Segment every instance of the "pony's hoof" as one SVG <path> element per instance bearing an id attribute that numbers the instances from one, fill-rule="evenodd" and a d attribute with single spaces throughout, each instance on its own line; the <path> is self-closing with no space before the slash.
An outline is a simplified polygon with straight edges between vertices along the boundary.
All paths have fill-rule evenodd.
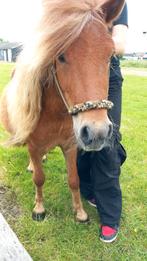
<path id="1" fill-rule="evenodd" d="M 32 218 L 35 222 L 36 221 L 40 222 L 44 220 L 46 215 L 46 211 L 45 211 L 41 213 L 37 213 L 33 211 L 32 214 Z"/>
<path id="2" fill-rule="evenodd" d="M 79 209 L 81 210 L 77 210 L 75 214 L 77 214 L 75 216 L 75 220 L 80 223 L 89 223 L 89 218 L 88 214 L 83 210 L 85 209 Z"/>
<path id="3" fill-rule="evenodd" d="M 90 218 L 88 216 L 86 220 L 81 220 L 77 218 L 75 218 L 75 221 L 81 224 L 90 224 Z"/>
<path id="4" fill-rule="evenodd" d="M 44 155 L 42 158 L 42 162 L 48 161 L 47 160 L 47 155 Z"/>
<path id="5" fill-rule="evenodd" d="M 33 170 L 28 167 L 26 170 L 28 173 L 33 173 Z"/>

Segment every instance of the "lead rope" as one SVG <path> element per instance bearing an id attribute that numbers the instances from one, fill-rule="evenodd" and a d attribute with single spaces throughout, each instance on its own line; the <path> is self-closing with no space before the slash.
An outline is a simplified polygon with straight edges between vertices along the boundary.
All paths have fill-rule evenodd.
<path id="1" fill-rule="evenodd" d="M 56 73 L 54 66 L 54 64 L 51 68 L 52 74 L 53 74 L 53 78 L 54 78 L 57 89 L 64 103 L 65 107 L 66 107 L 68 112 L 70 111 L 70 108 L 64 96 L 59 84 Z"/>

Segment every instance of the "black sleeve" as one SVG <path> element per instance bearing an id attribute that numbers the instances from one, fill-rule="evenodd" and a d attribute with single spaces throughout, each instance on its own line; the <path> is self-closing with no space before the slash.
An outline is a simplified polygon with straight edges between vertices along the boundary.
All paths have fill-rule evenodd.
<path id="1" fill-rule="evenodd" d="M 117 21 L 116 19 L 113 23 L 113 25 L 119 25 L 120 24 L 128 26 L 128 10 L 126 2 L 124 6 L 124 7 L 120 15 L 117 19 Z"/>

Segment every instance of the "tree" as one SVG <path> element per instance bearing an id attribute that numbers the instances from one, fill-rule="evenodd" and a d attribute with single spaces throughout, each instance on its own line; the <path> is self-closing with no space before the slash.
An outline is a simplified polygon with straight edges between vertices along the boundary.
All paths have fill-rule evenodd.
<path id="1" fill-rule="evenodd" d="M 0 42 L 5 42 L 3 38 L 0 38 Z"/>

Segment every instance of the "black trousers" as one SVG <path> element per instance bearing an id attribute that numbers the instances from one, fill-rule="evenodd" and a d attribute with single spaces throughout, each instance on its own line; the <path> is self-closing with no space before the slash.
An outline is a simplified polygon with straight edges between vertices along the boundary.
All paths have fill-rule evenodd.
<path id="1" fill-rule="evenodd" d="M 113 144 L 110 148 L 108 147 L 104 148 L 100 151 L 96 152 L 89 152 L 79 151 L 77 160 L 78 172 L 80 180 L 80 187 L 81 193 L 85 199 L 90 199 L 95 198 L 97 206 L 98 211 L 100 216 L 100 222 L 104 225 L 108 225 L 112 227 L 119 226 L 122 208 L 122 195 L 120 186 L 119 181 L 120 172 L 120 168 L 126 158 L 126 153 L 123 147 L 120 143 L 121 137 L 119 131 L 121 119 L 121 111 L 122 89 L 122 79 L 119 67 L 114 69 L 110 72 L 109 91 L 109 99 L 115 104 L 109 115 L 114 124 L 113 140 Z"/>

